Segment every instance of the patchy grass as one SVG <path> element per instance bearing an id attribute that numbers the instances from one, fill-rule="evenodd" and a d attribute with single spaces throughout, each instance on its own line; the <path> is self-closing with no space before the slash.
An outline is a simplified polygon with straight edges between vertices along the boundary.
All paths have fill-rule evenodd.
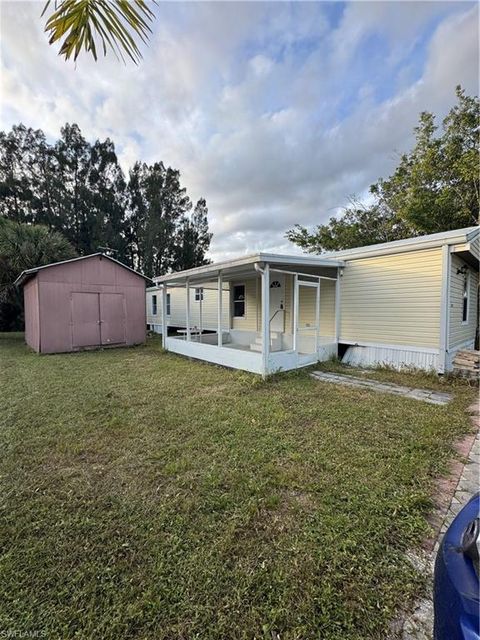
<path id="1" fill-rule="evenodd" d="M 404 550 L 418 544 L 427 533 L 426 517 L 434 477 L 443 472 L 452 453 L 451 443 L 470 428 L 464 410 L 475 392 L 466 386 L 440 383 L 456 395 L 448 407 L 313 381 L 305 371 L 279 375 L 265 382 L 254 376 L 188 360 L 162 351 L 158 340 L 153 339 L 144 347 L 52 356 L 33 355 L 23 344 L 21 336 L 0 336 L 0 549 L 0 629 L 44 633 L 47 638 L 238 639 L 271 638 L 274 632 L 286 639 L 361 640 L 383 638 L 396 610 L 417 595 L 423 583 L 405 558 Z M 401 374 L 403 383 L 425 387 L 424 377 Z M 383 372 L 374 374 L 387 380 L 399 375 Z"/>

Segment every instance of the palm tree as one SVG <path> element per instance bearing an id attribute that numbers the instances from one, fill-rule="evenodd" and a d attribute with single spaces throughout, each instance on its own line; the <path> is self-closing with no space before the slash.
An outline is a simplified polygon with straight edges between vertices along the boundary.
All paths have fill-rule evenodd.
<path id="1" fill-rule="evenodd" d="M 55 9 L 47 19 L 45 30 L 50 36 L 49 45 L 63 39 L 59 54 L 64 56 L 67 61 L 72 57 L 75 61 L 82 49 L 92 54 L 97 61 L 97 46 L 96 42 L 98 38 L 105 56 L 108 48 L 124 61 L 124 53 L 136 64 L 142 57 L 135 35 L 145 43 L 151 30 L 149 24 L 154 18 L 154 14 L 145 0 L 56 0 L 54 4 Z M 48 0 L 42 12 L 42 17 L 47 11 L 53 0 Z"/>

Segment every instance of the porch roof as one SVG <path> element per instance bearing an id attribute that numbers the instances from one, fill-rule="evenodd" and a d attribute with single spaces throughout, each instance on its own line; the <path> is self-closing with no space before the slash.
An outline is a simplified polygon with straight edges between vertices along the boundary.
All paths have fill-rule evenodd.
<path id="1" fill-rule="evenodd" d="M 253 271 L 256 263 L 262 266 L 269 264 L 272 268 L 285 269 L 293 272 L 297 271 L 312 272 L 316 269 L 326 269 L 335 270 L 346 265 L 343 260 L 325 259 L 318 257 L 314 257 L 298 255 L 286 255 L 265 253 L 261 252 L 226 261 L 219 262 L 161 276 L 154 277 L 153 280 L 156 284 L 182 282 L 188 280 L 206 282 L 210 278 L 214 279 L 220 271 L 226 280 L 243 275 L 249 271 Z"/>

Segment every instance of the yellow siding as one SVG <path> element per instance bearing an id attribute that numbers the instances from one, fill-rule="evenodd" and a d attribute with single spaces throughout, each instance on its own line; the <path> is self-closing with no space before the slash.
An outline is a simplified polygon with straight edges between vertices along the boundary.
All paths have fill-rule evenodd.
<path id="1" fill-rule="evenodd" d="M 320 335 L 323 337 L 335 337 L 335 281 L 321 280 L 320 289 Z"/>
<path id="2" fill-rule="evenodd" d="M 439 348 L 442 265 L 442 248 L 433 249 L 347 261 L 341 280 L 341 341 L 348 341 L 386 344 L 407 345 L 431 348 Z"/>
<path id="3" fill-rule="evenodd" d="M 261 316 L 261 289 L 260 278 L 253 278 L 231 283 L 231 292 L 235 284 L 245 284 L 245 316 L 241 318 L 232 317 L 232 328 L 237 330 L 256 331 L 260 330 Z M 233 299 L 232 301 L 232 314 L 233 312 Z"/>
<path id="4" fill-rule="evenodd" d="M 450 296 L 449 319 L 449 348 L 456 347 L 474 339 L 477 320 L 477 303 L 478 281 L 478 274 L 474 269 L 470 267 L 460 258 L 453 253 L 450 272 Z M 470 274 L 470 296 L 469 303 L 468 323 L 462 324 L 463 301 L 464 274 L 457 274 L 457 270 L 465 266 L 468 267 Z"/>
<path id="5" fill-rule="evenodd" d="M 168 322 L 170 326 L 186 327 L 186 292 L 184 288 L 176 288 L 172 287 L 167 291 L 170 295 L 171 305 L 170 303 L 171 314 L 168 318 Z M 202 327 L 208 329 L 215 329 L 217 326 L 217 290 L 204 290 L 204 298 L 202 304 Z M 156 291 L 147 291 L 147 324 L 156 324 L 161 325 L 162 321 L 162 293 L 160 289 Z M 190 325 L 200 327 L 200 303 L 195 300 L 195 295 L 194 286 L 190 290 Z M 229 291 L 223 292 L 223 303 L 222 307 L 223 325 L 225 329 L 229 328 Z M 152 313 L 152 295 L 157 295 L 157 313 L 154 317 Z"/>

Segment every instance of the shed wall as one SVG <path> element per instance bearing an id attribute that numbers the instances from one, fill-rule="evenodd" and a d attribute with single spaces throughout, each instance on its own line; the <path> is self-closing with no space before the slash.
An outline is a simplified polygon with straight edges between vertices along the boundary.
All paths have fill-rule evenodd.
<path id="1" fill-rule="evenodd" d="M 72 338 L 72 325 L 71 296 L 73 292 L 108 293 L 123 294 L 125 302 L 125 332 L 127 345 L 139 344 L 145 341 L 146 331 L 145 296 L 145 282 L 143 278 L 109 260 L 95 256 L 90 259 L 56 265 L 39 271 L 36 277 L 38 283 L 39 299 L 40 336 L 41 352 L 48 353 L 71 351 L 73 347 Z"/>
<path id="2" fill-rule="evenodd" d="M 33 349 L 38 352 L 40 349 L 40 336 L 39 307 L 38 283 L 36 278 L 33 278 L 26 283 L 24 287 L 25 330 L 25 339 L 27 344 Z"/>

